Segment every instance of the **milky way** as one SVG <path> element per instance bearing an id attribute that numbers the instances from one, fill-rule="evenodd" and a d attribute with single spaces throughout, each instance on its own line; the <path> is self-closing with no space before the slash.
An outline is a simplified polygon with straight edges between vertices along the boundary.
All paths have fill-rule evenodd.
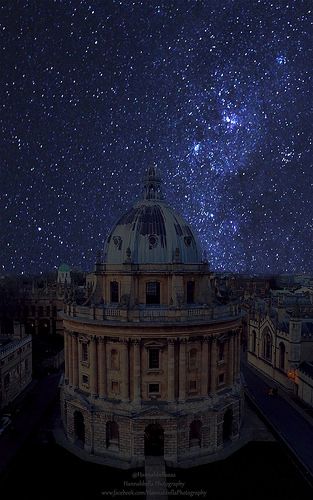
<path id="1" fill-rule="evenodd" d="M 1 188 L 0 266 L 3 274 L 45 272 L 64 262 L 86 270 L 92 270 L 96 255 L 115 220 L 140 196 L 142 175 L 148 166 L 156 163 L 161 171 L 168 200 L 197 230 L 212 269 L 242 272 L 312 272 L 313 229 L 312 120 L 312 60 L 313 6 L 311 1 L 261 1 L 253 0 L 169 1 L 35 1 L 0 2 Z"/>

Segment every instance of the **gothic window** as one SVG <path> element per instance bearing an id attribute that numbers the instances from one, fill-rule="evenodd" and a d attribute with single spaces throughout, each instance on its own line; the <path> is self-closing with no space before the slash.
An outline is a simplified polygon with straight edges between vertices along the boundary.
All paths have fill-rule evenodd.
<path id="1" fill-rule="evenodd" d="M 201 437 L 202 425 L 201 421 L 197 420 L 195 420 L 190 424 L 189 431 L 189 446 L 192 447 L 201 447 Z"/>
<path id="2" fill-rule="evenodd" d="M 147 283 L 146 284 L 146 304 L 149 305 L 153 305 L 160 304 L 160 282 L 149 282 Z"/>
<path id="3" fill-rule="evenodd" d="M 285 346 L 283 342 L 282 341 L 279 345 L 279 368 L 282 370 L 286 369 L 285 368 Z"/>
<path id="4" fill-rule="evenodd" d="M 195 349 L 191 349 L 189 352 L 189 369 L 195 369 L 197 366 L 197 350 Z"/>
<path id="5" fill-rule="evenodd" d="M 195 282 L 193 281 L 188 281 L 187 284 L 187 304 L 194 304 L 195 286 Z"/>
<path id="6" fill-rule="evenodd" d="M 118 303 L 119 301 L 119 285 L 117 281 L 111 281 L 110 284 L 110 299 L 111 303 Z"/>
<path id="7" fill-rule="evenodd" d="M 111 369 L 116 370 L 120 369 L 119 368 L 119 354 L 117 350 L 113 349 L 111 351 Z"/>
<path id="8" fill-rule="evenodd" d="M 159 369 L 159 349 L 154 348 L 150 348 L 149 351 L 149 369 Z"/>
<path id="9" fill-rule="evenodd" d="M 262 354 L 264 359 L 268 361 L 271 361 L 272 359 L 272 339 L 271 334 L 270 334 L 268 329 L 266 329 L 263 333 L 263 337 Z"/>
<path id="10" fill-rule="evenodd" d="M 256 334 L 255 330 L 253 330 L 252 335 L 252 352 L 255 353 L 256 353 Z"/>

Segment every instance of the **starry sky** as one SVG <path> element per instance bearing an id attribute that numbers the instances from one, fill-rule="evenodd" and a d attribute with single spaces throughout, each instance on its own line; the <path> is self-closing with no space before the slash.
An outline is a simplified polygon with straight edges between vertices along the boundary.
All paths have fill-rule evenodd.
<path id="1" fill-rule="evenodd" d="M 148 165 L 157 164 L 164 180 L 164 190 L 168 200 L 196 229 L 213 270 L 256 273 L 311 272 L 313 243 L 312 104 L 313 1 L 247 0 L 142 0 L 40 0 L 0 0 L 0 123 L 1 127 L 0 212 L 0 274 L 45 272 L 59 266 L 61 262 L 90 271 L 112 224 L 141 194 L 141 179 Z"/>

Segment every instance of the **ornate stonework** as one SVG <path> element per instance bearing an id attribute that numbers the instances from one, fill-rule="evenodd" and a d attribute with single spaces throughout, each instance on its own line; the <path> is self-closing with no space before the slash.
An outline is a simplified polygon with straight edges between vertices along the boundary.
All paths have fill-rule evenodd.
<path id="1" fill-rule="evenodd" d="M 94 285 L 88 301 L 83 307 L 69 302 L 64 308 L 65 374 L 61 400 L 62 418 L 66 437 L 73 447 L 78 447 L 88 453 L 127 467 L 142 465 L 146 454 L 163 454 L 168 464 L 177 465 L 192 457 L 212 457 L 228 443 L 238 439 L 242 412 L 242 396 L 239 372 L 241 319 L 235 303 L 221 305 L 212 291 L 212 275 L 206 262 L 201 261 L 199 244 L 187 223 L 168 208 L 162 198 L 159 180 L 154 169 L 150 169 L 145 180 L 145 199 L 114 228 L 106 243 L 106 256 L 104 262 L 97 261 L 94 277 Z M 125 252 L 125 256 L 114 257 L 114 252 Z M 149 260 L 149 251 L 153 252 L 153 259 Z M 169 246 L 178 241 L 176 249 Z M 137 238 L 133 233 L 136 224 Z M 170 223 L 170 235 L 167 227 Z"/>

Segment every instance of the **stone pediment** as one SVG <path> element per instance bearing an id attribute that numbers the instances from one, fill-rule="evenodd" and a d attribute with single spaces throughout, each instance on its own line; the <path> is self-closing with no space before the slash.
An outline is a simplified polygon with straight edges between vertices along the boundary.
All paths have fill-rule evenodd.
<path id="1" fill-rule="evenodd" d="M 163 348 L 166 344 L 163 342 L 156 341 L 154 340 L 150 340 L 152 341 L 148 341 L 144 342 L 144 347 L 147 348 L 153 348 L 151 347 L 159 348 Z"/>

